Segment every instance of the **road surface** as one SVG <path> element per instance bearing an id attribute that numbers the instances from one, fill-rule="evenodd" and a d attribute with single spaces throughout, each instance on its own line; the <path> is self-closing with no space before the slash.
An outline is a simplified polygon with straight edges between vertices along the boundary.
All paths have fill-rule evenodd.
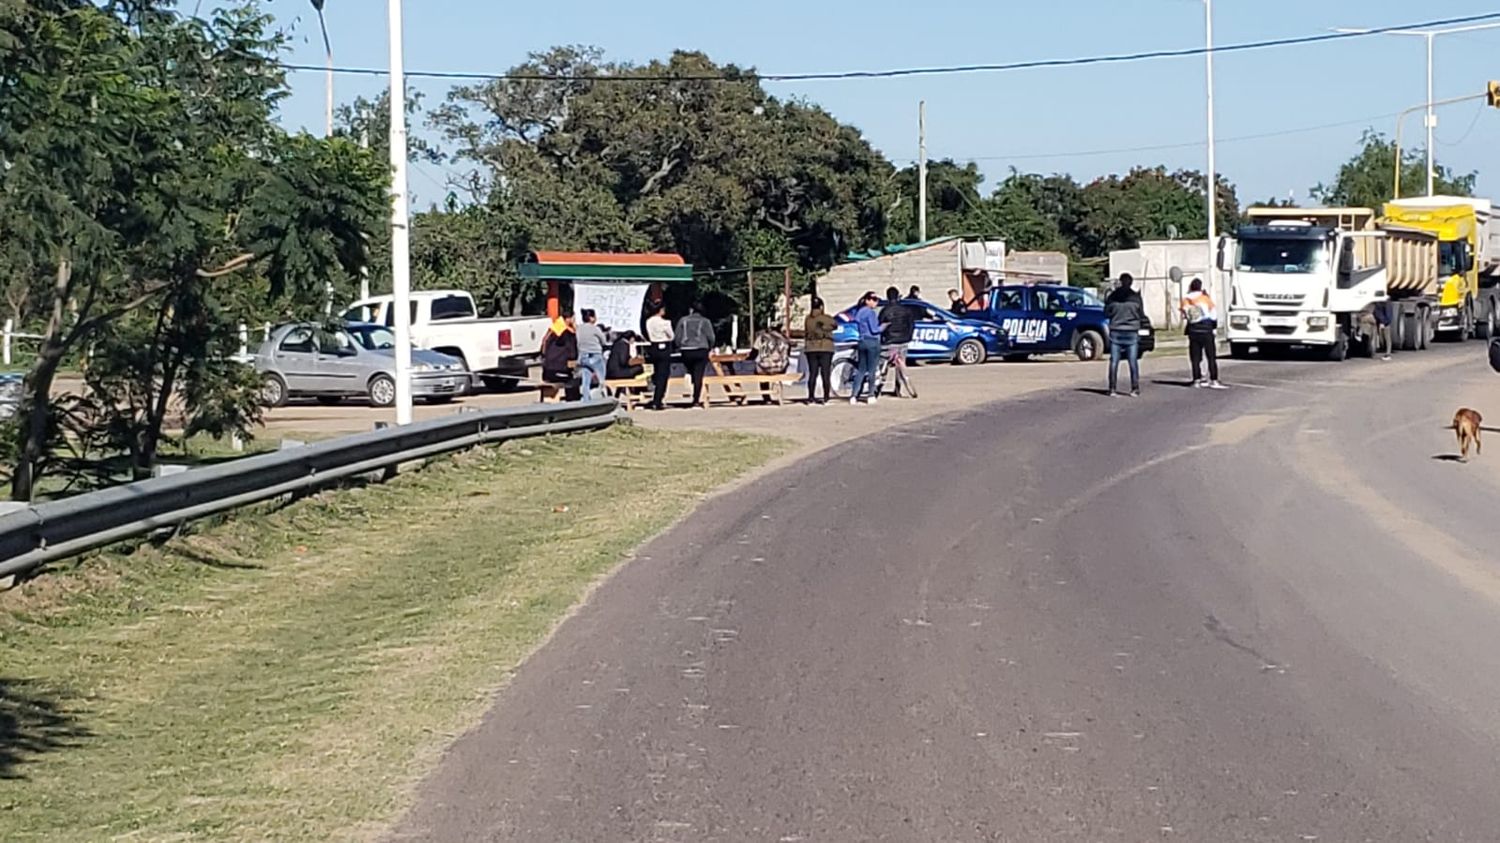
<path id="1" fill-rule="evenodd" d="M 1074 389 L 1039 393 L 844 444 L 715 501 L 643 550 L 522 669 L 481 726 L 455 744 L 396 834 L 397 839 L 599 841 L 1144 841 L 1492 841 L 1500 839 L 1500 435 L 1491 456 L 1464 465 L 1444 459 L 1455 447 L 1447 425 L 1458 405 L 1474 406 L 1500 422 L 1500 387 L 1478 343 L 1380 362 L 1240 364 L 1228 373 L 1240 387 L 1221 394 L 1150 382 L 1143 399 L 1110 399 Z"/>

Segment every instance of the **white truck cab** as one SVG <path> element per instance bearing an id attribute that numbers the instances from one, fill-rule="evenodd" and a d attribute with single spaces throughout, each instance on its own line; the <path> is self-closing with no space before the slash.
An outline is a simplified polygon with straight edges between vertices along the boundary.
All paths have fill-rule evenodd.
<path id="1" fill-rule="evenodd" d="M 470 371 L 502 388 L 515 385 L 516 381 L 527 377 L 531 366 L 540 356 L 543 341 L 550 322 L 546 316 L 517 316 L 482 319 L 478 317 L 475 301 L 469 292 L 458 290 L 413 291 L 410 295 L 411 338 L 414 345 L 462 359 Z M 393 297 L 387 295 L 372 297 L 354 302 L 341 314 L 344 321 L 376 323 L 394 327 Z"/>

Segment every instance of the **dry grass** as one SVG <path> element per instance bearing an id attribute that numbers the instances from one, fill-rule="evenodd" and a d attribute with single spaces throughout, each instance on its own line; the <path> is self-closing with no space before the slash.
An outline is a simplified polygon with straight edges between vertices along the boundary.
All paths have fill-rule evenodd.
<path id="1" fill-rule="evenodd" d="M 0 840 L 292 840 L 368 839 L 395 818 L 445 745 L 481 715 L 494 691 L 594 582 L 634 546 L 690 508 L 702 495 L 784 450 L 779 442 L 725 434 L 667 434 L 623 428 L 600 434 L 525 443 L 463 455 L 385 485 L 345 491 L 240 517 L 158 549 L 99 556 L 0 597 Z"/>

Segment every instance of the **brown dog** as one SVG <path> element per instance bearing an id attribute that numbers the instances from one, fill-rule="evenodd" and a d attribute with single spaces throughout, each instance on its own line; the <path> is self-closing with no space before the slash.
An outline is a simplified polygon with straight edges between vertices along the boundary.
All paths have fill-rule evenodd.
<path id="1" fill-rule="evenodd" d="M 1467 461 L 1471 443 L 1477 456 L 1482 450 L 1480 437 L 1481 431 L 1482 417 L 1477 411 L 1467 408 L 1463 408 L 1458 410 L 1454 418 L 1453 427 L 1457 436 L 1461 459 Z"/>

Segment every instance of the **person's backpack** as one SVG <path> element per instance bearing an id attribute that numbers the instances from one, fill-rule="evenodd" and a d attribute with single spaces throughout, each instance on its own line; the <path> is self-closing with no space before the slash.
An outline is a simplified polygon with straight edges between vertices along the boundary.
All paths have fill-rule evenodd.
<path id="1" fill-rule="evenodd" d="M 1489 340 L 1488 347 L 1488 358 L 1493 371 L 1500 372 L 1500 337 L 1494 337 Z"/>
<path id="2" fill-rule="evenodd" d="M 782 333 L 772 330 L 764 330 L 757 333 L 752 343 L 756 367 L 759 374 L 774 375 L 787 373 L 791 357 L 791 343 Z"/>

